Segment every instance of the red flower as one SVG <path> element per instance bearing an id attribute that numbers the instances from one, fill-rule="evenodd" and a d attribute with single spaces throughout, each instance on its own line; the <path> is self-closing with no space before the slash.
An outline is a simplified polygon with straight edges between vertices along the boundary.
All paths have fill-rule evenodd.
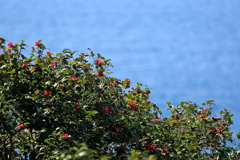
<path id="1" fill-rule="evenodd" d="M 17 128 L 22 130 L 26 128 L 25 127 L 24 125 L 19 125 Z"/>
<path id="2" fill-rule="evenodd" d="M 185 133 L 185 130 L 180 131 L 183 133 L 181 134 Z"/>
<path id="3" fill-rule="evenodd" d="M 163 147 L 162 152 L 166 153 L 167 151 L 168 153 L 168 149 L 164 148 Z"/>
<path id="4" fill-rule="evenodd" d="M 130 101 L 129 100 L 128 105 L 133 106 L 134 105 L 134 101 Z"/>
<path id="5" fill-rule="evenodd" d="M 114 132 L 118 134 L 119 132 L 120 134 L 120 130 L 116 129 Z"/>
<path id="6" fill-rule="evenodd" d="M 75 105 L 75 109 L 77 112 L 80 111 L 80 106 L 79 105 Z"/>
<path id="7" fill-rule="evenodd" d="M 221 125 L 225 126 L 229 124 L 225 122 L 223 122 L 222 121 Z"/>
<path id="8" fill-rule="evenodd" d="M 199 118 L 203 118 L 204 116 L 204 114 L 202 114 L 198 115 Z"/>
<path id="9" fill-rule="evenodd" d="M 135 89 L 135 92 L 139 93 L 140 90 L 139 89 Z"/>
<path id="10" fill-rule="evenodd" d="M 8 49 L 8 52 L 11 53 L 12 51 L 12 49 Z"/>
<path id="11" fill-rule="evenodd" d="M 152 101 L 147 101 L 147 104 L 150 104 L 151 102 Z"/>
<path id="12" fill-rule="evenodd" d="M 55 66 L 57 66 L 57 61 L 55 59 L 54 61 L 51 65 L 54 67 Z"/>
<path id="13" fill-rule="evenodd" d="M 120 95 L 120 97 L 124 98 L 124 95 Z"/>
<path id="14" fill-rule="evenodd" d="M 72 76 L 70 79 L 73 81 L 77 81 L 78 79 L 76 77 Z"/>
<path id="15" fill-rule="evenodd" d="M 120 80 L 118 79 L 114 81 L 117 83 L 119 83 Z"/>
<path id="16" fill-rule="evenodd" d="M 113 85 L 112 81 L 111 83 L 110 81 L 109 85 Z"/>
<path id="17" fill-rule="evenodd" d="M 105 108 L 104 111 L 104 113 L 110 113 L 110 109 L 109 108 Z"/>
<path id="18" fill-rule="evenodd" d="M 96 64 L 101 65 L 102 65 L 103 62 L 100 60 L 96 60 Z"/>
<path id="19" fill-rule="evenodd" d="M 178 118 L 179 115 L 178 114 L 174 114 L 173 116 L 174 118 Z"/>
<path id="20" fill-rule="evenodd" d="M 35 46 L 39 46 L 40 43 L 39 42 L 35 42 Z"/>
<path id="21" fill-rule="evenodd" d="M 127 78 L 123 81 L 127 81 L 130 82 L 130 79 Z"/>
<path id="22" fill-rule="evenodd" d="M 103 73 L 102 72 L 98 72 L 98 77 L 102 77 L 103 75 Z"/>
<path id="23" fill-rule="evenodd" d="M 124 151 L 124 147 L 123 146 L 119 146 L 121 147 L 118 147 L 118 152 L 123 152 Z"/>
<path id="24" fill-rule="evenodd" d="M 134 105 L 130 107 L 132 108 L 132 109 L 136 111 L 138 110 L 138 106 L 136 105 Z"/>
<path id="25" fill-rule="evenodd" d="M 28 65 L 27 64 L 23 64 L 22 67 L 24 69 L 28 67 Z"/>
<path id="26" fill-rule="evenodd" d="M 52 53 L 50 52 L 46 52 L 47 55 L 50 55 Z"/>
<path id="27" fill-rule="evenodd" d="M 32 70 L 36 70 L 37 68 L 38 67 L 33 67 Z"/>
<path id="28" fill-rule="evenodd" d="M 44 91 L 44 95 L 47 97 L 49 97 L 50 93 L 49 91 Z"/>
<path id="29" fill-rule="evenodd" d="M 225 130 L 224 129 L 220 130 L 222 129 L 217 129 L 218 134 L 219 133 L 221 133 Z"/>
<path id="30" fill-rule="evenodd" d="M 69 135 L 67 134 L 60 134 L 62 135 L 64 139 L 68 139 L 69 137 Z"/>
<path id="31" fill-rule="evenodd" d="M 150 94 L 151 92 L 149 90 L 145 93 Z"/>
<path id="32" fill-rule="evenodd" d="M 11 41 L 9 44 L 8 42 L 8 47 L 13 47 L 13 45 Z"/>
<path id="33" fill-rule="evenodd" d="M 206 109 L 204 110 L 207 112 L 210 110 Z"/>
<path id="34" fill-rule="evenodd" d="M 155 119 L 159 119 L 158 115 L 154 115 L 154 117 Z"/>
<path id="35" fill-rule="evenodd" d="M 214 133 L 215 132 L 215 128 L 211 128 L 210 133 Z"/>

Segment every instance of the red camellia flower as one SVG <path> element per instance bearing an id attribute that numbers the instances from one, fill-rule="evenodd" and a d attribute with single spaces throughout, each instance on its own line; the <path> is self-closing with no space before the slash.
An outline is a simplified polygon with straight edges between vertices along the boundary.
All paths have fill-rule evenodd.
<path id="1" fill-rule="evenodd" d="M 24 69 L 28 67 L 28 65 L 27 64 L 23 64 L 22 67 Z"/>
<path id="2" fill-rule="evenodd" d="M 223 129 L 217 129 L 218 134 L 219 133 L 221 133 L 225 130 Z"/>
<path id="3" fill-rule="evenodd" d="M 206 109 L 204 110 L 207 112 L 210 110 Z"/>
<path id="4" fill-rule="evenodd" d="M 154 115 L 154 117 L 155 119 L 159 119 L 158 115 Z"/>
<path id="5" fill-rule="evenodd" d="M 120 80 L 118 79 L 114 81 L 117 83 L 119 83 Z"/>
<path id="6" fill-rule="evenodd" d="M 19 125 L 17 128 L 22 130 L 26 128 L 25 127 L 24 125 Z"/>
<path id="7" fill-rule="evenodd" d="M 203 118 L 204 116 L 204 114 L 202 114 L 198 115 L 199 118 Z"/>
<path id="8" fill-rule="evenodd" d="M 120 95 L 120 97 L 124 98 L 124 95 Z"/>
<path id="9" fill-rule="evenodd" d="M 147 101 L 147 104 L 150 104 L 151 102 L 152 101 Z"/>
<path id="10" fill-rule="evenodd" d="M 13 47 L 13 45 L 11 41 L 9 44 L 8 42 L 8 47 Z"/>
<path id="11" fill-rule="evenodd" d="M 135 92 L 139 93 L 141 91 L 139 89 L 135 89 Z"/>
<path id="12" fill-rule="evenodd" d="M 49 91 L 44 91 L 44 95 L 47 97 L 49 97 L 50 93 Z"/>
<path id="13" fill-rule="evenodd" d="M 64 139 L 68 139 L 69 137 L 69 135 L 67 134 L 60 134 L 62 135 Z"/>
<path id="14" fill-rule="evenodd" d="M 131 106 L 134 105 L 134 101 L 130 101 L 127 103 Z"/>
<path id="15" fill-rule="evenodd" d="M 130 82 L 130 79 L 127 78 L 124 80 Z"/>
<path id="16" fill-rule="evenodd" d="M 52 53 L 50 52 L 46 52 L 47 55 L 50 55 Z"/>
<path id="17" fill-rule="evenodd" d="M 117 151 L 118 149 L 118 152 L 123 152 L 124 151 L 124 147 L 123 146 L 119 146 L 121 147 L 118 147 Z"/>
<path id="18" fill-rule="evenodd" d="M 57 61 L 55 59 L 54 61 L 51 65 L 54 67 L 55 66 L 57 66 Z"/>
<path id="19" fill-rule="evenodd" d="M 40 43 L 39 42 L 35 42 L 35 46 L 39 46 Z"/>
<path id="20" fill-rule="evenodd" d="M 134 105 L 130 107 L 132 108 L 132 109 L 136 111 L 138 110 L 138 106 L 136 105 Z"/>
<path id="21" fill-rule="evenodd" d="M 103 62 L 100 60 L 96 60 L 96 64 L 101 65 L 102 65 Z"/>
<path id="22" fill-rule="evenodd" d="M 168 149 L 164 148 L 163 147 L 162 152 L 166 153 L 167 151 L 168 153 Z"/>
<path id="23" fill-rule="evenodd" d="M 178 114 L 174 114 L 173 116 L 174 118 L 178 118 L 179 115 Z"/>
<path id="24" fill-rule="evenodd" d="M 8 49 L 8 52 L 11 53 L 12 51 L 12 49 Z"/>
<path id="25" fill-rule="evenodd" d="M 98 77 L 102 77 L 103 75 L 103 73 L 102 72 L 98 72 Z"/>
<path id="26" fill-rule="evenodd" d="M 32 70 L 36 70 L 37 68 L 38 67 L 33 67 Z"/>
<path id="27" fill-rule="evenodd" d="M 110 81 L 109 85 L 113 85 L 112 81 L 111 83 Z"/>
<path id="28" fill-rule="evenodd" d="M 109 108 L 105 108 L 104 111 L 104 113 L 110 113 L 110 109 Z"/>
<path id="29" fill-rule="evenodd" d="M 75 77 L 73 76 L 69 78 L 73 81 L 75 81 L 79 80 Z"/>
<path id="30" fill-rule="evenodd" d="M 147 144 L 146 147 L 147 148 L 153 150 L 157 149 L 156 148 L 156 146 L 155 145 L 151 145 Z"/>
<path id="31" fill-rule="evenodd" d="M 210 131 L 210 133 L 214 133 L 215 132 L 215 128 L 211 128 Z"/>
<path id="32" fill-rule="evenodd" d="M 114 132 L 118 134 L 119 132 L 120 134 L 120 130 L 116 129 Z"/>
<path id="33" fill-rule="evenodd" d="M 225 122 L 223 122 L 222 121 L 221 125 L 225 126 L 229 124 Z"/>
<path id="34" fill-rule="evenodd" d="M 151 92 L 149 90 L 145 93 L 150 94 Z"/>
<path id="35" fill-rule="evenodd" d="M 181 134 L 185 133 L 185 130 L 180 131 L 183 133 Z"/>
<path id="36" fill-rule="evenodd" d="M 77 112 L 80 111 L 80 106 L 79 105 L 75 105 L 75 109 Z"/>

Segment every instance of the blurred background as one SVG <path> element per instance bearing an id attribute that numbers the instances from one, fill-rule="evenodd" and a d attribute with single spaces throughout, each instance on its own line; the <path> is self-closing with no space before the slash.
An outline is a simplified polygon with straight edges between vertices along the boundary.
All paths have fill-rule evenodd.
<path id="1" fill-rule="evenodd" d="M 133 82 L 140 82 L 147 85 L 151 88 L 151 101 L 159 106 L 162 110 L 164 115 L 169 116 L 167 109 L 166 102 L 169 101 L 176 105 L 182 101 L 189 100 L 200 105 L 207 100 L 215 100 L 216 104 L 212 113 L 219 116 L 219 111 L 224 108 L 231 110 L 234 115 L 233 119 L 234 123 L 232 130 L 235 134 L 240 131 L 240 123 L 237 121 L 240 116 L 240 29 L 240 0 L 204 0 L 198 1 L 186 0 L 182 1 L 172 0 L 141 0 L 135 1 L 123 0 L 119 1 L 105 0 L 100 0 L 83 1 L 79 0 L 63 1 L 52 0 L 44 1 L 38 1 L 28 0 L 22 1 L 16 0 L 6 1 L 0 0 L 0 36 L 15 44 L 23 40 L 28 44 L 29 48 L 24 54 L 28 55 L 35 42 L 42 39 L 44 44 L 49 48 L 52 53 L 57 53 L 67 48 L 81 52 L 88 52 L 87 48 L 91 48 L 95 53 L 99 53 L 107 59 L 112 59 L 112 63 L 115 67 L 111 69 L 114 73 L 110 76 L 122 79 L 129 78 Z"/>

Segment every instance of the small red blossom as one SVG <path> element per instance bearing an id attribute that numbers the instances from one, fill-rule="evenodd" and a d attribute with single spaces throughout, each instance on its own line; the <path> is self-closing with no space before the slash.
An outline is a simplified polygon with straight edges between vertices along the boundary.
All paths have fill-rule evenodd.
<path id="1" fill-rule="evenodd" d="M 229 124 L 225 122 L 223 122 L 222 121 L 221 125 L 225 126 Z"/>
<path id="2" fill-rule="evenodd" d="M 32 70 L 37 70 L 37 67 L 33 67 Z"/>
<path id="3" fill-rule="evenodd" d="M 35 46 L 39 46 L 41 44 L 39 42 L 35 42 Z"/>
<path id="4" fill-rule="evenodd" d="M 13 45 L 11 41 L 9 44 L 8 42 L 8 47 L 13 47 Z"/>
<path id="5" fill-rule="evenodd" d="M 49 97 L 50 93 L 49 91 L 44 91 L 44 95 L 47 97 Z"/>
<path id="6" fill-rule="evenodd" d="M 185 130 L 180 131 L 183 133 L 181 134 L 185 133 Z"/>
<path id="7" fill-rule="evenodd" d="M 120 97 L 124 98 L 124 95 L 120 95 Z"/>
<path id="8" fill-rule="evenodd" d="M 130 101 L 129 100 L 128 105 L 133 106 L 134 105 L 134 101 Z"/>
<path id="9" fill-rule="evenodd" d="M 19 125 L 17 128 L 22 130 L 26 128 L 25 127 L 24 125 Z"/>
<path id="10" fill-rule="evenodd" d="M 27 64 L 23 64 L 22 67 L 24 69 L 28 67 L 28 65 Z"/>
<path id="11" fill-rule="evenodd" d="M 151 92 L 149 90 L 145 93 L 150 94 Z"/>
<path id="12" fill-rule="evenodd" d="M 164 148 L 163 147 L 162 152 L 166 153 L 167 151 L 168 153 L 168 149 Z"/>
<path id="13" fill-rule="evenodd" d="M 55 59 L 54 61 L 51 65 L 54 67 L 55 66 L 57 66 L 57 61 Z"/>
<path id="14" fill-rule="evenodd" d="M 135 92 L 139 93 L 141 91 L 139 89 L 135 89 Z"/>
<path id="15" fill-rule="evenodd" d="M 60 134 L 62 135 L 64 139 L 68 139 L 69 137 L 69 135 L 67 134 Z"/>
<path id="16" fill-rule="evenodd" d="M 208 112 L 210 110 L 208 109 L 204 109 L 205 112 Z"/>
<path id="17" fill-rule="evenodd" d="M 214 133 L 215 132 L 215 128 L 211 128 L 210 131 L 210 133 Z"/>
<path id="18" fill-rule="evenodd" d="M 136 111 L 138 110 L 138 106 L 136 105 L 134 105 L 130 107 L 132 108 L 132 109 Z"/>
<path id="19" fill-rule="evenodd" d="M 114 81 L 117 83 L 119 83 L 120 80 L 118 79 Z"/>
<path id="20" fill-rule="evenodd" d="M 103 62 L 100 60 L 96 60 L 96 64 L 98 65 L 102 65 Z"/>
<path id="21" fill-rule="evenodd" d="M 130 79 L 127 78 L 123 81 L 127 81 L 130 82 Z"/>
<path id="22" fill-rule="evenodd" d="M 151 102 L 152 101 L 147 101 L 147 104 L 150 104 Z"/>
<path id="23" fill-rule="evenodd" d="M 121 147 L 118 147 L 117 151 L 118 149 L 118 152 L 123 152 L 124 151 L 124 147 L 123 146 L 119 146 Z"/>
<path id="24" fill-rule="evenodd" d="M 204 116 L 204 114 L 200 114 L 199 116 L 198 114 L 198 118 L 203 118 Z"/>
<path id="25" fill-rule="evenodd" d="M 50 52 L 46 52 L 47 55 L 50 55 L 52 53 Z"/>
<path id="26" fill-rule="evenodd" d="M 105 108 L 104 111 L 104 113 L 110 113 L 110 109 L 109 108 Z"/>
<path id="27" fill-rule="evenodd" d="M 69 78 L 73 81 L 75 81 L 79 80 L 75 77 L 73 76 Z"/>
<path id="28" fill-rule="evenodd" d="M 221 133 L 225 130 L 223 129 L 217 129 L 218 134 L 219 133 Z"/>
<path id="29" fill-rule="evenodd" d="M 158 115 L 154 115 L 154 117 L 155 119 L 159 119 Z"/>
<path id="30" fill-rule="evenodd" d="M 113 85 L 112 81 L 111 83 L 110 81 L 109 85 Z"/>
<path id="31" fill-rule="evenodd" d="M 173 116 L 174 118 L 178 118 L 180 116 L 178 114 L 174 114 Z"/>
<path id="32" fill-rule="evenodd" d="M 98 72 L 98 77 L 102 77 L 103 75 L 103 73 L 102 72 Z"/>
<path id="33" fill-rule="evenodd" d="M 77 112 L 80 111 L 80 107 L 81 106 L 77 105 L 76 104 L 75 109 Z"/>
<path id="34" fill-rule="evenodd" d="M 8 49 L 8 52 L 11 53 L 12 51 L 12 49 Z"/>
<path id="35" fill-rule="evenodd" d="M 119 132 L 120 134 L 120 130 L 116 129 L 114 132 L 118 134 Z"/>

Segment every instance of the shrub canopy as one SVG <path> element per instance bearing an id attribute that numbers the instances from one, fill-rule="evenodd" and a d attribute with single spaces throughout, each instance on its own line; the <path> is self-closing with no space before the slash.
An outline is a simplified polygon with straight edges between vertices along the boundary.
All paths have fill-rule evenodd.
<path id="1" fill-rule="evenodd" d="M 111 74 L 109 67 L 113 67 L 109 59 L 106 59 L 99 54 L 95 54 L 90 49 L 89 53 L 79 53 L 66 48 L 60 53 L 50 53 L 40 39 L 32 48 L 30 56 L 26 57 L 22 52 L 27 46 L 23 40 L 20 44 L 6 43 L 6 39 L 0 38 L 0 152 L 2 159 L 83 159 L 99 159 L 100 157 L 112 159 L 147 159 L 151 154 L 153 159 L 239 159 L 238 146 L 229 144 L 234 143 L 233 134 L 229 129 L 233 122 L 230 118 L 234 115 L 227 109 L 220 111 L 220 115 L 211 115 L 213 100 L 209 100 L 200 106 L 189 101 L 185 101 L 176 106 L 167 101 L 168 110 L 172 113 L 170 117 L 164 117 L 158 106 L 150 101 L 150 88 L 138 82 L 134 86 L 129 78 L 121 79 L 108 76 Z M 240 134 L 236 135 L 240 138 Z"/>

